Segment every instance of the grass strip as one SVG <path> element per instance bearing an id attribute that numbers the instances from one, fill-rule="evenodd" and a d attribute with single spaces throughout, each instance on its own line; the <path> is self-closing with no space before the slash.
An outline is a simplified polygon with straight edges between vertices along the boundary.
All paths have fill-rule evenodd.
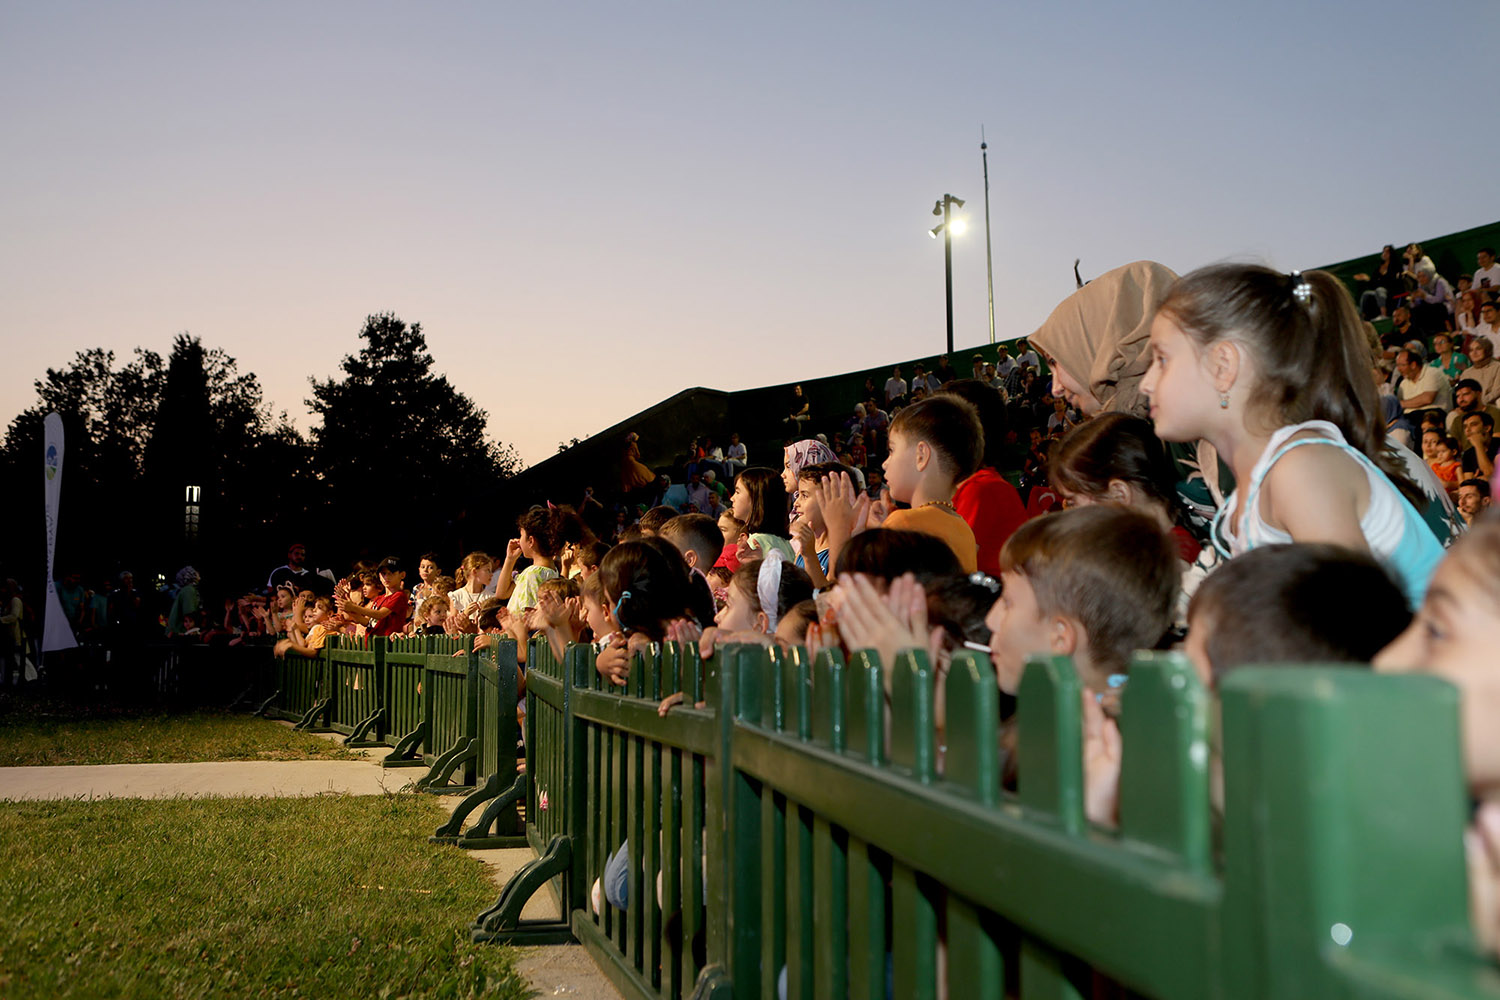
<path id="1" fill-rule="evenodd" d="M 511 949 L 469 944 L 466 923 L 493 901 L 498 891 L 479 863 L 455 848 L 430 845 L 424 840 L 441 814 L 435 803 L 419 796 L 322 796 L 310 799 L 203 799 L 28 802 L 0 805 L 0 849 L 8 861 L 0 869 L 0 996 L 15 999 L 65 997 L 182 998 L 342 997 L 409 998 L 525 997 L 530 991 L 515 973 Z"/>
<path id="2" fill-rule="evenodd" d="M 260 717 L 222 712 L 197 712 L 176 714 L 87 711 L 40 702 L 20 703 L 12 701 L 0 706 L 0 766 L 26 766 L 262 760 L 360 760 L 362 755 L 327 740 Z"/>

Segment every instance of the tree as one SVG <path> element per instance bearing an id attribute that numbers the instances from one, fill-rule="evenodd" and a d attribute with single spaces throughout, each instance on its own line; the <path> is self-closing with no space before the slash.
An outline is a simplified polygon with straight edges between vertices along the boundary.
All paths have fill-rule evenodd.
<path id="1" fill-rule="evenodd" d="M 419 324 L 408 325 L 391 313 L 368 316 L 359 334 L 364 346 L 341 361 L 342 379 L 311 380 L 312 396 L 306 403 L 323 421 L 312 430 L 314 464 L 328 485 L 339 511 L 333 528 L 351 548 L 370 546 L 372 552 L 399 551 L 439 543 L 443 527 L 458 515 L 468 497 L 492 488 L 521 467 L 514 450 L 487 439 L 487 414 L 433 370 L 434 362 Z"/>

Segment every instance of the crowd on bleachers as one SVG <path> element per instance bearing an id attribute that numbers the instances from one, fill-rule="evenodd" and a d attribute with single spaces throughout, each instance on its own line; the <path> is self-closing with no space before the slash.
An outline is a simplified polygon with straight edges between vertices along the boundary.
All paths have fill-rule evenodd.
<path id="1" fill-rule="evenodd" d="M 1495 467 L 1500 365 L 1494 360 L 1500 267 L 1486 248 L 1475 272 L 1448 283 L 1414 244 L 1400 261 L 1391 247 L 1356 299 L 1333 275 L 1221 264 L 1180 277 L 1158 263 L 1136 262 L 1101 276 L 1068 298 L 1029 339 L 971 359 L 969 371 L 897 367 L 848 414 L 819 415 L 798 386 L 785 416 L 786 447 L 774 463 L 748 452 L 733 428 L 703 428 L 671 470 L 646 469 L 632 438 L 617 480 L 569 504 L 538 506 L 521 515 L 502 556 L 470 551 L 453 565 L 428 552 L 411 575 L 400 557 L 357 566 L 342 579 L 312 571 L 299 544 L 258 593 L 203 607 L 191 567 L 179 573 L 166 624 L 167 633 L 229 643 L 274 635 L 278 653 L 314 654 L 330 635 L 476 634 L 515 637 L 523 658 L 529 637 L 543 635 L 559 656 L 570 642 L 593 642 L 599 674 L 623 685 L 635 649 L 667 639 L 696 642 L 705 656 L 727 641 L 878 651 L 888 668 L 902 649 L 926 649 L 940 681 L 955 650 L 987 651 L 1009 715 L 1028 655 L 1069 654 L 1083 679 L 1088 815 L 1100 825 L 1114 822 L 1121 747 L 1116 716 L 1135 650 L 1180 648 L 1211 691 L 1227 673 L 1250 664 L 1334 662 L 1437 673 L 1461 688 L 1466 776 L 1479 807 L 1469 844 L 1481 931 L 1500 932 L 1500 792 L 1500 681 L 1492 650 L 1500 639 L 1500 519 L 1488 513 Z M 601 875 L 601 900 L 623 905 L 619 866 Z M 135 600 L 127 580 L 95 615 Z"/>

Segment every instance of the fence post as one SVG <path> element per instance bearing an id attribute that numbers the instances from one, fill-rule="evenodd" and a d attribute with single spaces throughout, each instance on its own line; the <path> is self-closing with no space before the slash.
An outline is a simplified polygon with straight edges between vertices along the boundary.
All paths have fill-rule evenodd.
<path id="1" fill-rule="evenodd" d="M 1461 835 L 1468 814 L 1459 739 L 1457 690 L 1430 676 L 1379 676 L 1358 668 L 1244 668 L 1227 678 L 1222 688 L 1226 801 L 1224 939 L 1226 981 L 1238 996 L 1348 996 L 1355 976 L 1383 963 L 1417 983 L 1421 958 L 1473 949 L 1467 914 L 1465 864 Z"/>

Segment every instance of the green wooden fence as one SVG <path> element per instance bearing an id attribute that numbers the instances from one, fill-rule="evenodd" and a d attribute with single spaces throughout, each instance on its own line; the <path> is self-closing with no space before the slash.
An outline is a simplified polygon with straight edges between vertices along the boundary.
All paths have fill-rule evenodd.
<path id="1" fill-rule="evenodd" d="M 259 709 L 260 714 L 297 722 L 297 728 L 327 732 L 333 692 L 330 664 L 325 650 L 320 656 L 306 657 L 291 653 L 275 660 L 275 690 Z"/>
<path id="2" fill-rule="evenodd" d="M 933 722 L 933 678 L 922 653 L 904 654 L 893 670 L 892 710 L 886 710 L 881 667 L 870 654 L 807 660 L 754 647 L 728 649 L 701 671 L 693 652 L 669 646 L 636 665 L 625 691 L 603 689 L 588 647 L 572 647 L 563 665 L 536 659 L 529 687 L 528 766 L 549 807 L 527 830 L 543 853 L 474 924 L 477 940 L 536 940 L 563 928 L 519 922 L 524 897 L 549 883 L 560 896 L 574 933 L 628 997 L 938 997 L 1047 997 L 1068 998 L 1116 993 L 1158 997 L 1500 998 L 1500 971 L 1476 954 L 1467 918 L 1461 833 L 1466 814 L 1454 689 L 1429 677 L 1386 677 L 1348 668 L 1244 669 L 1222 689 L 1223 816 L 1210 803 L 1209 701 L 1187 664 L 1172 655 L 1144 655 L 1133 666 L 1122 709 L 1123 760 L 1118 830 L 1097 829 L 1083 819 L 1081 684 L 1067 660 L 1034 661 L 1024 674 L 1016 739 L 1017 793 L 1003 792 L 997 693 L 992 665 L 980 654 L 959 654 L 946 678 L 947 726 L 940 746 Z M 588 889 L 616 848 L 628 841 L 628 906 L 592 914 Z M 661 719 L 655 702 L 686 680 L 690 702 Z"/>
<path id="3" fill-rule="evenodd" d="M 330 638 L 325 654 L 328 660 L 332 686 L 335 696 L 331 712 L 330 729 L 346 736 L 345 744 L 352 747 L 371 747 L 383 745 L 384 695 L 382 681 L 387 644 L 378 638 L 334 636 Z"/>

